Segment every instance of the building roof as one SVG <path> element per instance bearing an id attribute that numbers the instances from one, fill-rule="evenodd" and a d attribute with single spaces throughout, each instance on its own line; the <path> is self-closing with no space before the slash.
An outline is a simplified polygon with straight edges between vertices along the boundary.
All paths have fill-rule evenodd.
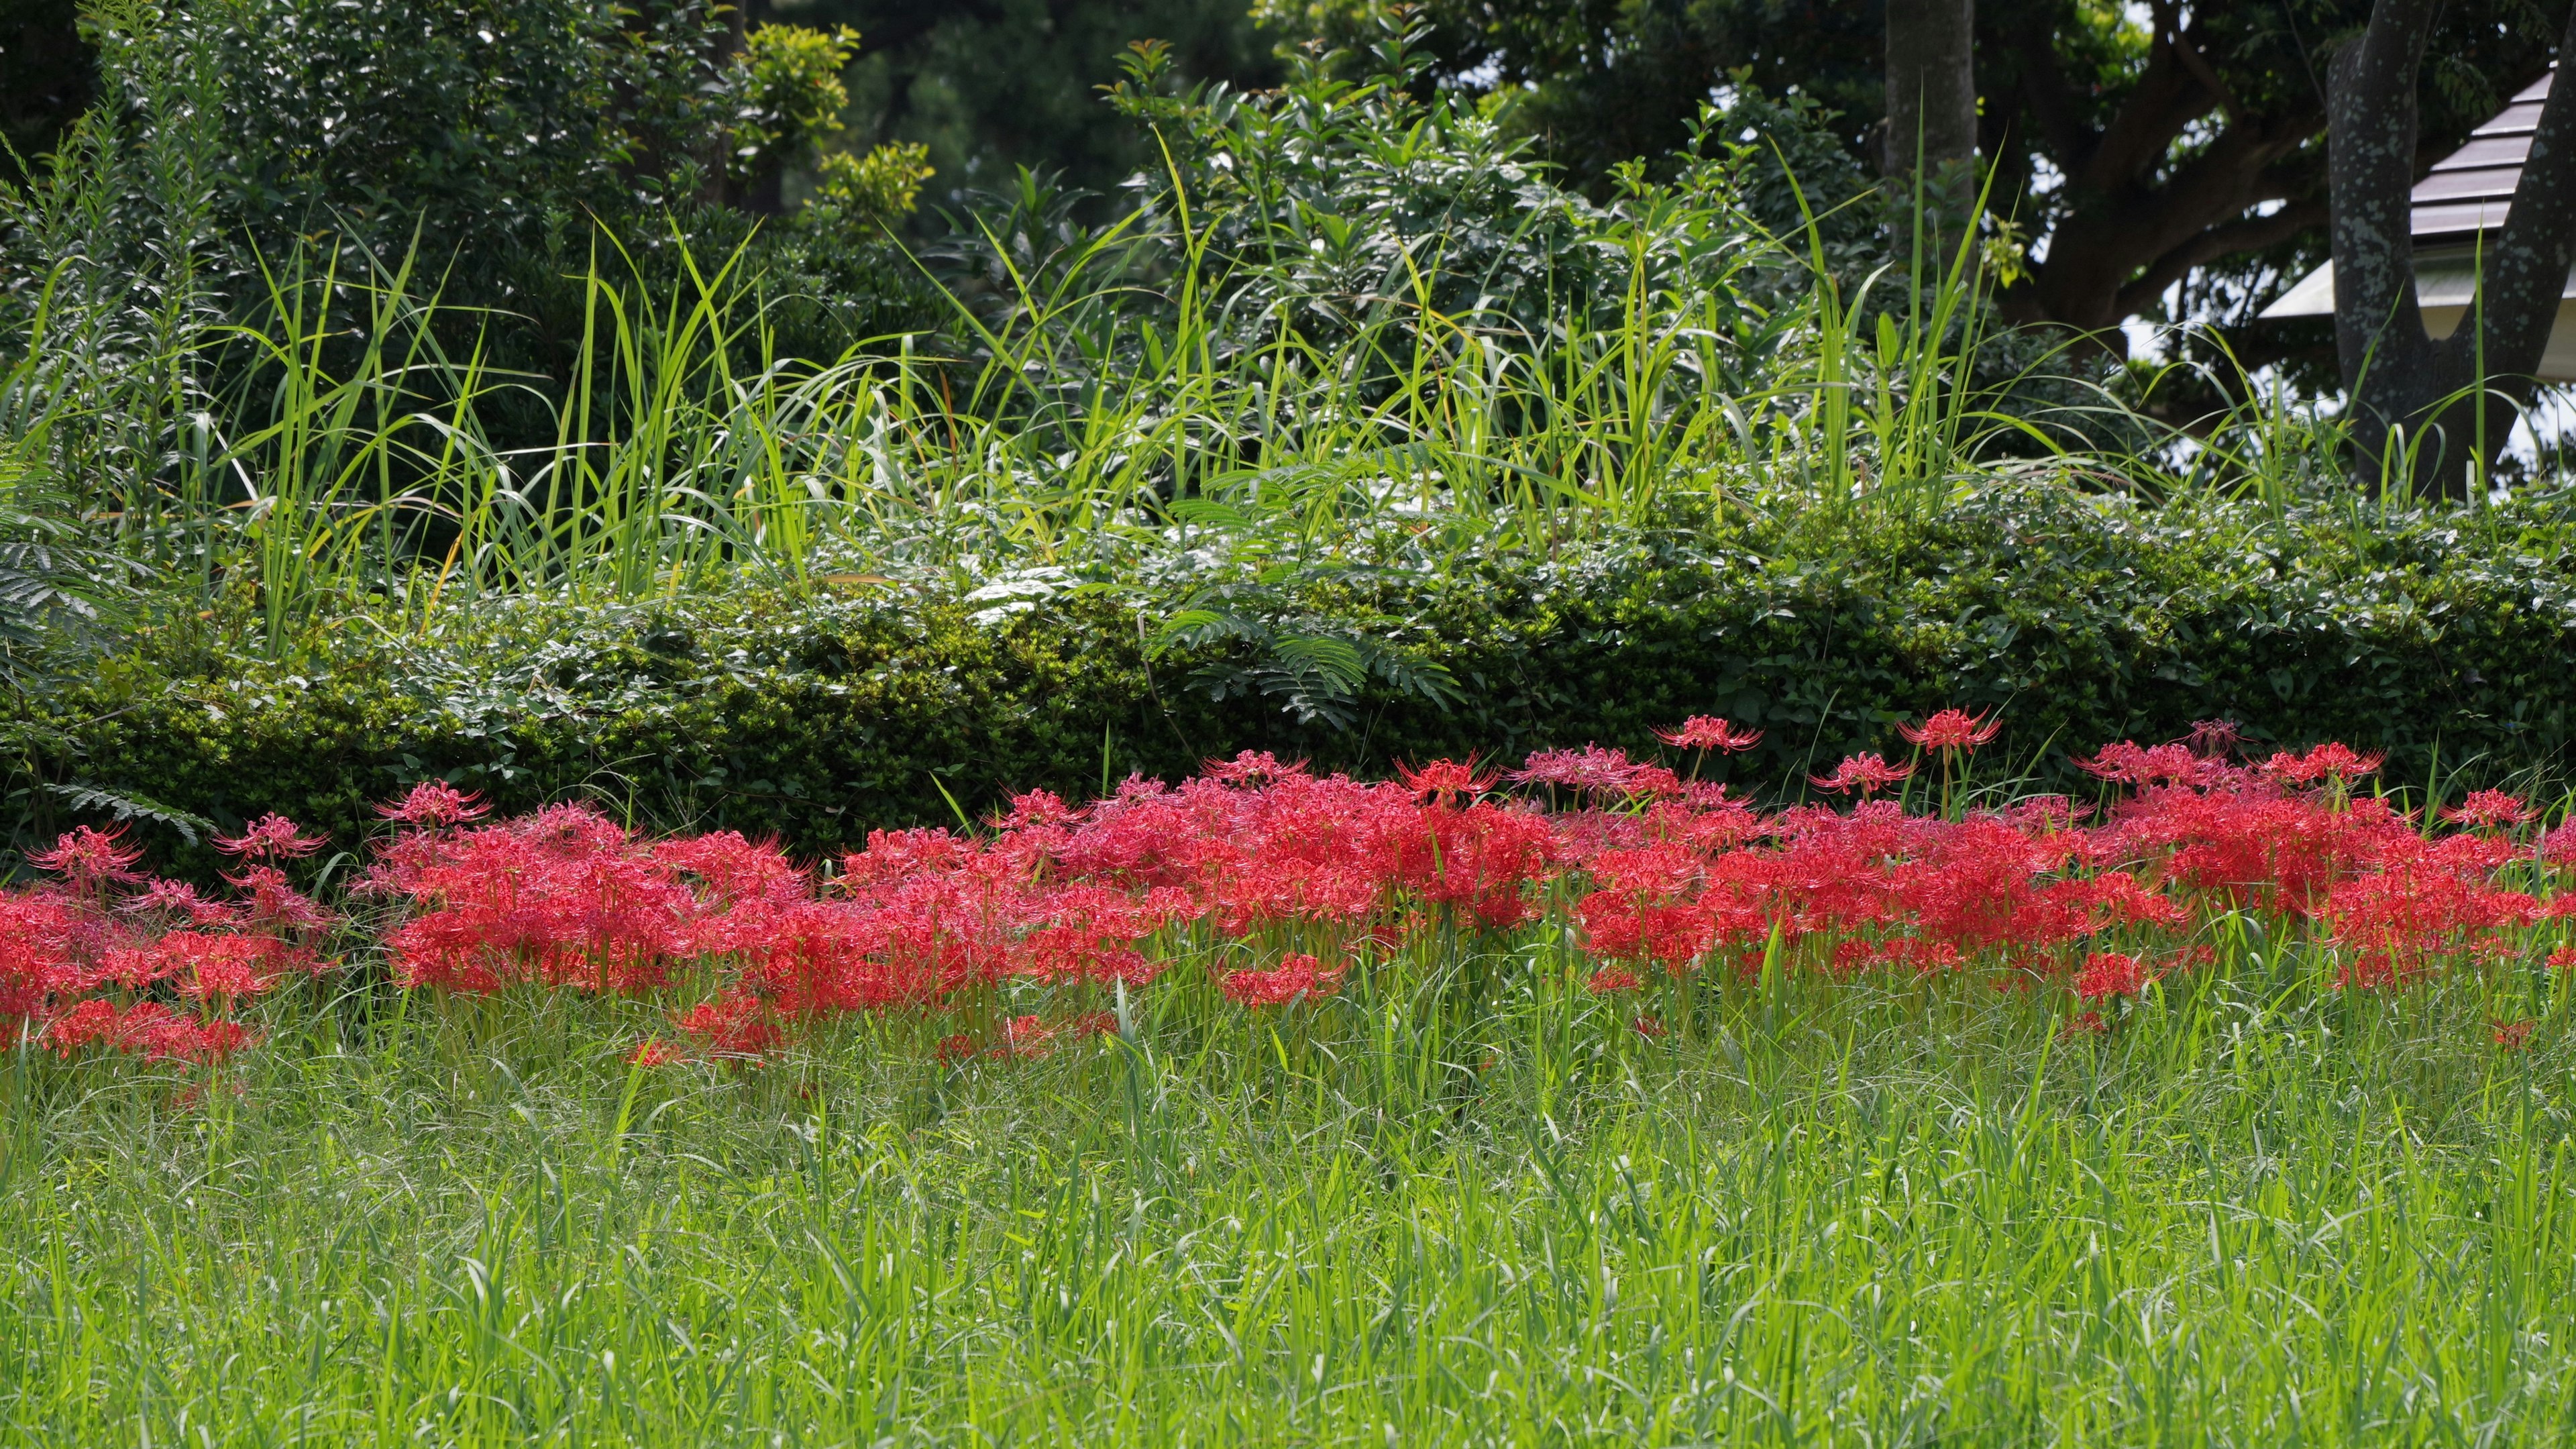
<path id="1" fill-rule="evenodd" d="M 2463 238 L 2502 225 L 2554 75 L 2554 69 L 2517 94 L 2502 112 L 2473 131 L 2467 145 L 2436 164 L 2411 193 L 2411 233 L 2417 240 Z"/>
<path id="2" fill-rule="evenodd" d="M 2556 70 L 2552 70 L 2514 96 L 2503 111 L 2473 131 L 2467 145 L 2435 164 L 2411 192 L 2411 234 L 2415 242 L 2419 300 L 2436 332 L 2445 335 L 2475 294 L 2477 236 L 2502 227 Z M 2266 320 L 2333 315 L 2334 300 L 2332 262 L 2308 274 L 2259 314 Z M 2576 270 L 2572 270 L 2564 296 L 2576 301 Z"/>

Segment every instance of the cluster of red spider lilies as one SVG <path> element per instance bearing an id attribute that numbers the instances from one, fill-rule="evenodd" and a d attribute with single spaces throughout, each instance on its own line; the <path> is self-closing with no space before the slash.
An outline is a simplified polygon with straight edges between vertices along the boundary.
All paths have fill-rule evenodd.
<path id="1" fill-rule="evenodd" d="M 1309 1011 L 1407 953 L 1531 946 L 1514 957 L 1607 997 L 1670 981 L 1763 971 L 1961 973 L 2064 991 L 2072 1030 L 2107 1030 L 2103 1010 L 2209 958 L 2210 922 L 2244 911 L 2304 930 L 2350 986 L 2390 986 L 2452 962 L 2576 964 L 2563 939 L 2576 897 L 2554 888 L 2576 856 L 2576 824 L 2535 836 L 2535 812 L 2514 796 L 2483 790 L 2425 822 L 2365 788 L 2380 762 L 2339 744 L 2241 761 L 2233 728 L 2213 723 L 2170 745 L 2114 744 L 2080 764 L 2107 783 L 2101 807 L 2037 795 L 2000 809 L 1908 808 L 1891 798 L 1928 754 L 1948 781 L 1995 725 L 1952 709 L 1905 731 L 1918 761 L 1858 754 L 1812 782 L 1854 803 L 1762 809 L 1729 790 L 1604 747 L 1539 752 L 1507 775 L 1444 760 L 1371 784 L 1248 752 L 1177 785 L 1137 778 L 1085 808 L 1032 792 L 980 831 L 888 830 L 820 872 L 734 832 L 648 839 L 578 804 L 499 821 L 447 784 L 424 783 L 384 811 L 391 827 L 351 894 L 377 926 L 364 930 L 296 888 L 293 872 L 325 843 L 274 815 L 217 844 L 241 862 L 229 899 L 137 873 L 138 854 L 110 833 L 77 828 L 35 859 L 51 882 L 0 893 L 0 1028 L 68 1054 L 103 1049 L 190 1060 L 215 1059 L 256 1040 L 240 1009 L 279 983 L 378 958 L 399 988 L 451 994 L 535 987 L 683 1001 L 636 1059 L 757 1058 L 839 1013 L 991 1008 L 995 989 L 1057 985 L 1055 1015 L 1019 1015 L 942 1043 L 945 1056 L 1034 1056 L 1069 1034 L 1118 1029 L 1106 1007 L 1174 975 L 1205 981 L 1242 1011 Z M 1680 751 L 1740 752 L 1760 735 L 1698 717 L 1663 737 Z M 1661 1023 L 1623 1010 L 1618 1018 L 1651 1037 Z"/>

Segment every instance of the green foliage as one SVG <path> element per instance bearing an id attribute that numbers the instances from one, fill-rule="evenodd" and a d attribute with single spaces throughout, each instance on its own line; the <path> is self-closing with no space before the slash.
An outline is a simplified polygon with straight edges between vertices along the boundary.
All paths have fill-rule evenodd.
<path id="1" fill-rule="evenodd" d="M 2190 359 L 2226 370 L 2228 350 L 2251 366 L 2284 361 L 2312 392 L 2335 386 L 2325 328 L 2253 322 L 2280 287 L 2325 259 L 2324 77 L 2328 56 L 2371 12 L 2370 0 L 2287 0 L 2267 4 L 2136 6 L 2089 0 L 1984 0 L 1974 6 L 1980 152 L 1994 172 L 1993 210 L 2042 240 L 2064 235 L 2013 300 L 2015 315 L 2097 330 L 2138 314 L 2205 327 L 2179 340 Z M 1712 92 L 1746 88 L 1816 102 L 1847 157 L 1875 173 L 1884 115 L 1884 5 L 1763 0 L 1435 0 L 1399 7 L 1376 0 L 1265 0 L 1257 13 L 1292 34 L 1358 50 L 1395 14 L 1421 29 L 1439 86 L 1493 103 L 1587 194 L 1603 195 L 1621 165 L 1640 159 L 1668 174 Z M 2567 11 L 2563 0 L 2483 0 L 2443 7 L 2418 96 L 2427 154 L 2445 153 L 2546 67 Z M 2214 387 L 2191 404 L 2205 409 L 2223 401 Z"/>
<path id="2" fill-rule="evenodd" d="M 1321 721 L 1336 730 L 1348 730 L 1355 721 L 1360 692 L 1373 678 L 1394 692 L 1444 709 L 1459 700 L 1455 680 L 1425 649 L 1386 642 L 1314 608 L 1314 595 L 1375 572 L 1335 561 L 1321 564 L 1277 563 L 1240 580 L 1204 584 L 1192 592 L 1164 622 L 1148 653 L 1158 661 L 1179 652 L 1201 656 L 1188 681 L 1217 704 L 1238 696 L 1277 700 L 1300 725 Z"/>
<path id="3" fill-rule="evenodd" d="M 964 191 L 1003 189 L 1023 167 L 1086 199 L 1083 219 L 1097 223 L 1115 214 L 1123 182 L 1160 164 L 1149 141 L 1099 103 L 1099 90 L 1118 79 L 1117 58 L 1133 42 L 1159 38 L 1172 48 L 1179 70 L 1198 80 L 1256 87 L 1276 83 L 1282 71 L 1270 53 L 1276 38 L 1250 21 L 1244 0 L 1015 0 L 969 5 L 945 0 L 811 0 L 792 12 L 802 24 L 855 26 L 869 42 L 850 74 L 849 150 L 856 155 L 886 144 L 914 144 L 944 183 L 938 207 L 954 212 Z M 920 229 L 934 236 L 940 228 L 935 214 Z"/>
<path id="4" fill-rule="evenodd" d="M 736 105 L 728 119 L 728 177 L 746 188 L 775 183 L 777 173 L 793 155 L 842 128 L 841 114 L 849 100 L 842 74 L 859 47 L 860 33 L 846 26 L 827 31 L 791 25 L 765 24 L 751 27 L 732 63 Z"/>
<path id="5" fill-rule="evenodd" d="M 139 419 L 105 473 L 180 489 L 177 458 L 221 450 L 204 432 L 251 434 L 274 417 L 282 400 L 259 379 L 281 329 L 328 337 L 310 360 L 343 370 L 366 348 L 338 326 L 385 310 L 373 292 L 401 273 L 407 311 L 428 336 L 416 370 L 376 380 L 388 409 L 476 406 L 486 437 L 513 449 L 549 440 L 562 416 L 539 398 L 581 365 L 597 255 L 624 253 L 607 271 L 640 298 L 691 291 L 706 259 L 738 258 L 737 277 L 770 301 L 761 330 L 738 341 L 749 367 L 783 356 L 833 361 L 863 339 L 921 326 L 935 314 L 917 269 L 886 244 L 876 219 L 829 209 L 762 227 L 746 208 L 776 206 L 779 175 L 839 121 L 839 67 L 855 42 L 851 35 L 764 26 L 728 61 L 724 16 L 692 0 L 630 8 L 573 0 L 496 7 L 473 0 L 429 7 L 280 0 L 191 0 L 166 10 L 112 9 L 93 27 L 110 104 L 91 113 L 29 186 L 0 197 L 0 253 L 8 256 L 10 348 L 83 354 L 82 378 L 154 379 L 160 393 L 87 409 L 89 417 Z M 321 297 L 284 299 L 277 278 L 319 281 Z M 57 293 L 46 336 L 33 335 L 38 293 Z M 183 413 L 202 415 L 196 439 L 173 437 Z M 454 362 L 479 374 L 461 396 Z"/>
<path id="6" fill-rule="evenodd" d="M 1850 749 L 1899 747 L 1893 724 L 1946 705 L 1998 710 L 2008 734 L 1983 757 L 2011 777 L 2082 787 L 2066 758 L 2114 738 L 2173 739 L 2199 718 L 2235 717 L 2255 739 L 2301 745 L 2330 737 L 2394 752 L 2393 781 L 2463 770 L 2491 779 L 2558 777 L 2576 720 L 2576 689 L 2562 663 L 2576 640 L 2576 524 L 2564 499 L 2485 514 L 2438 508 L 2360 519 L 2336 503 L 2281 509 L 2189 499 L 2157 508 L 2033 484 L 1989 486 L 1924 519 L 1808 511 L 1705 535 L 1645 531 L 1537 552 L 1384 525 L 1341 545 L 1356 566 L 1298 572 L 1209 532 L 1176 571 L 1020 578 L 972 590 L 827 577 L 817 594 L 748 589 L 630 606 L 519 601 L 447 612 L 410 634 L 354 625 L 316 634 L 276 665 L 217 645 L 230 624 L 173 623 L 72 690 L 22 706 L 79 751 L 40 756 L 40 772 L 133 790 L 227 826 L 271 808 L 355 839 L 372 803 L 427 775 L 485 790 L 512 809 L 586 793 L 647 819 L 781 834 L 806 852 L 852 847 L 875 825 L 937 823 L 1038 786 L 1077 796 L 1133 769 L 1168 778 L 1241 748 L 1270 748 L 1354 768 L 1596 741 L 1651 752 L 1654 728 L 1712 712 L 1767 731 L 1762 748 L 1718 769 L 1761 791 L 1788 791 Z"/>
<path id="7" fill-rule="evenodd" d="M 915 211 L 920 187 L 936 173 L 927 163 L 928 147 L 918 143 L 887 143 L 859 156 L 845 151 L 829 152 L 818 161 L 817 196 L 808 206 L 834 208 L 855 219 L 886 226 Z"/>
<path id="8" fill-rule="evenodd" d="M 728 88 L 718 62 L 726 27 L 716 9 L 693 0 L 658 0 L 634 11 L 589 0 L 447 0 L 427 5 L 364 0 L 190 0 L 152 26 L 151 43 L 184 48 L 220 85 L 220 127 L 230 214 L 255 228 L 269 253 L 284 253 L 286 238 L 315 229 L 343 230 L 378 252 L 400 252 L 413 234 L 437 264 L 463 252 L 466 279 L 496 264 L 514 271 L 587 236 L 586 212 L 619 218 L 698 193 Z"/>

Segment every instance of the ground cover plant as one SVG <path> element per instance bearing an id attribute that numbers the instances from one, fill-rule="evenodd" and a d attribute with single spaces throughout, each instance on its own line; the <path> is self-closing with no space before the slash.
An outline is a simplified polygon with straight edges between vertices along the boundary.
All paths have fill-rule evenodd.
<path id="1" fill-rule="evenodd" d="M 887 831 L 819 874 L 734 833 L 652 838 L 577 805 L 507 819 L 434 782 L 395 800 L 361 861 L 273 816 L 230 838 L 231 899 L 146 876 L 113 834 L 75 830 L 6 901 L 6 1008 L 20 1021 L 0 1190 L 8 1209 L 5 1422 L 26 1438 L 512 1442 L 1459 1439 L 2381 1442 L 2562 1433 L 2567 1420 L 2565 1135 L 2571 830 L 2497 790 L 2418 810 L 2373 787 L 2379 761 L 2335 744 L 2240 758 L 2232 729 L 2092 754 L 2094 801 L 1979 788 L 1971 766 L 1996 723 L 1953 710 L 1908 727 L 1909 758 L 1848 757 L 1815 783 L 1853 803 L 1763 810 L 1692 775 L 1753 732 L 1701 717 L 1670 731 L 1670 764 L 1596 748 L 1540 751 L 1510 773 L 1439 761 L 1376 785 L 1247 754 L 1174 787 L 1139 779 L 1081 809 L 1036 793 L 976 829 Z"/>

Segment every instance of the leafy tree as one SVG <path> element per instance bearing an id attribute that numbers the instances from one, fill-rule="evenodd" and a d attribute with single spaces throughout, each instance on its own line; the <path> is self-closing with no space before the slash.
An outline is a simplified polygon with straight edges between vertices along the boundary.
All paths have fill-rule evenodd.
<path id="1" fill-rule="evenodd" d="M 1176 72 L 1191 79 L 1254 87 L 1275 84 L 1285 73 L 1272 53 L 1276 38 L 1249 18 L 1247 0 L 811 0 L 792 11 L 799 24 L 855 26 L 865 38 L 850 77 L 849 148 L 860 151 L 891 141 L 921 146 L 920 164 L 935 170 L 942 193 L 1007 186 L 1017 166 L 1055 174 L 1061 187 L 1103 195 L 1156 160 L 1144 138 L 1100 101 L 1101 89 L 1119 79 L 1118 59 L 1134 41 L 1164 41 Z"/>
<path id="2" fill-rule="evenodd" d="M 2303 339 L 2245 329 L 2269 279 L 2324 256 L 2326 52 L 2368 18 L 2366 0 L 2280 0 L 2276 3 L 2126 6 L 2105 0 L 1985 0 L 1974 7 L 1980 150 L 1998 170 L 1994 204 L 2036 237 L 2027 278 L 2002 294 L 2007 315 L 2101 332 L 2132 316 L 2161 314 L 2172 287 L 2203 317 L 2233 325 L 2232 341 L 2249 361 L 2274 360 Z M 1775 94 L 1807 94 L 1839 114 L 1844 143 L 1867 156 L 1884 113 L 1885 9 L 1865 0 L 1430 0 L 1425 7 L 1447 84 L 1529 91 L 1519 113 L 1557 161 L 1599 179 L 1620 159 L 1672 151 L 1706 99 L 1736 75 Z M 2413 85 L 2420 122 L 2412 164 L 2429 165 L 2548 64 L 2567 0 L 2465 0 L 2440 9 Z M 1270 14 L 1331 38 L 1348 34 L 1368 0 L 1271 0 Z"/>

